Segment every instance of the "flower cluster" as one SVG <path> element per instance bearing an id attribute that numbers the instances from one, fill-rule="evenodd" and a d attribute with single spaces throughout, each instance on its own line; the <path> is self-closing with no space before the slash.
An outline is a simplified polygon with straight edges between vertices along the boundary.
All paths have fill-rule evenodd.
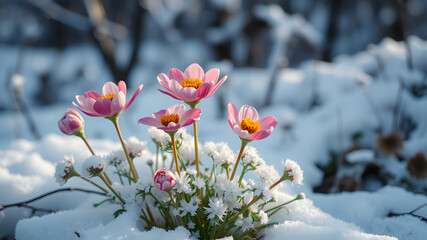
<path id="1" fill-rule="evenodd" d="M 139 119 L 139 123 L 151 126 L 148 130 L 149 137 L 156 145 L 156 154 L 150 154 L 146 144 L 134 137 L 123 140 L 118 123 L 118 116 L 128 108 L 142 89 L 141 84 L 130 101 L 126 102 L 126 84 L 121 81 L 116 85 L 111 82 L 105 84 L 101 94 L 94 91 L 87 92 L 82 96 L 75 96 L 79 105 L 72 103 L 86 115 L 105 118 L 113 122 L 123 149 L 104 156 L 96 155 L 84 135 L 84 119 L 74 110 L 70 109 L 58 123 L 60 130 L 67 135 L 75 135 L 82 138 L 92 154 L 82 165 L 81 175 L 74 168 L 74 159 L 69 157 L 57 164 L 55 175 L 58 183 L 63 184 L 71 177 L 78 177 L 94 185 L 110 196 L 112 200 L 121 205 L 122 209 L 114 215 L 127 211 L 129 205 L 136 205 L 140 207 L 140 218 L 147 229 L 155 227 L 167 229 L 174 229 L 179 226 L 184 226 L 195 236 L 201 239 L 215 239 L 231 236 L 235 238 L 250 238 L 260 230 L 272 225 L 270 217 L 291 202 L 305 198 L 302 193 L 292 200 L 281 204 L 270 204 L 276 201 L 275 197 L 276 186 L 285 181 L 301 184 L 303 179 L 302 171 L 297 163 L 289 159 L 285 162 L 282 176 L 260 157 L 256 149 L 248 145 L 251 141 L 264 139 L 272 134 L 278 122 L 273 116 L 259 117 L 257 110 L 249 105 L 242 106 L 239 111 L 233 103 L 228 104 L 228 122 L 241 141 L 241 149 L 236 153 L 224 142 L 206 142 L 202 148 L 198 141 L 197 122 L 203 113 L 197 106 L 201 101 L 212 96 L 225 81 L 227 76 L 219 80 L 219 69 L 212 69 L 206 72 L 197 64 L 192 64 L 183 72 L 177 69 L 171 69 L 168 74 L 160 73 L 157 78 L 159 82 L 165 89 L 160 91 L 189 105 L 190 109 L 186 110 L 185 104 L 177 104 L 152 114 L 152 116 Z M 145 161 L 151 170 L 153 175 L 138 175 L 133 161 Z M 193 124 L 193 136 L 187 133 L 184 128 Z M 254 179 L 245 179 L 252 170 Z M 103 182 L 107 189 L 96 183 L 96 179 Z M 200 161 L 204 156 L 203 167 Z M 111 179 L 107 173 L 114 174 Z"/>

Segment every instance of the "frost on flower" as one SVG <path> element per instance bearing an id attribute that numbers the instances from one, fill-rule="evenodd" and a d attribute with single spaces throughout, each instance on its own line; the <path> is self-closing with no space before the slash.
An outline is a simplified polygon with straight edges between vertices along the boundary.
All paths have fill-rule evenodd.
<path id="1" fill-rule="evenodd" d="M 251 146 L 247 146 L 244 151 L 243 155 L 242 156 L 242 162 L 246 165 L 248 164 L 261 165 L 265 164 L 265 161 L 259 156 L 257 151 L 256 148 L 255 148 Z"/>
<path id="2" fill-rule="evenodd" d="M 177 174 L 175 174 L 176 183 L 175 188 L 178 193 L 184 193 L 191 194 L 192 192 L 192 190 L 190 184 L 189 185 L 190 180 L 187 175 L 186 172 L 181 172 L 181 176 L 180 176 Z"/>
<path id="3" fill-rule="evenodd" d="M 205 153 L 210 156 L 213 160 L 215 165 L 220 166 L 224 164 L 228 165 L 233 164 L 236 158 L 234 153 L 229 147 L 227 143 L 223 142 L 218 143 L 210 142 L 206 142 L 204 146 Z"/>
<path id="4" fill-rule="evenodd" d="M 180 201 L 180 206 L 177 210 L 181 213 L 179 215 L 183 217 L 189 213 L 191 216 L 195 216 L 198 208 L 198 206 L 200 203 L 200 199 L 196 197 L 194 197 L 188 202 L 184 199 Z"/>
<path id="5" fill-rule="evenodd" d="M 298 184 L 302 184 L 303 176 L 303 172 L 300 167 L 296 162 L 289 159 L 288 158 L 284 164 L 284 169 L 285 167 L 284 174 L 285 174 L 291 179 L 292 183 Z"/>
<path id="6" fill-rule="evenodd" d="M 101 173 L 104 169 L 106 164 L 105 161 L 104 157 L 98 155 L 94 155 L 85 160 L 85 161 L 82 166 L 83 172 L 82 170 L 82 175 L 84 175 L 86 177 L 92 177 L 97 175 Z"/>
<path id="7" fill-rule="evenodd" d="M 230 181 L 225 174 L 221 174 L 217 176 L 215 186 L 214 184 L 214 189 L 218 194 L 219 196 L 223 196 L 224 201 L 225 205 L 226 203 L 230 209 L 232 208 L 239 207 L 239 203 L 237 201 L 237 197 L 242 195 L 242 190 L 236 181 Z"/>
<path id="8" fill-rule="evenodd" d="M 270 188 L 271 185 L 266 183 L 267 182 L 258 182 L 253 188 L 255 189 L 254 194 L 257 196 L 263 196 L 261 197 L 263 201 L 267 202 L 272 199 L 272 191 Z"/>
<path id="9" fill-rule="evenodd" d="M 219 219 L 223 220 L 222 219 L 225 214 L 227 210 L 227 206 L 226 206 L 221 198 L 212 198 L 210 199 L 209 200 L 209 207 L 205 207 L 205 212 L 209 214 L 208 217 L 210 219 L 214 219 L 216 215 Z"/>
<path id="10" fill-rule="evenodd" d="M 126 160 L 126 157 L 123 150 L 118 150 L 110 153 L 109 155 L 105 156 L 105 160 L 106 160 L 108 164 L 115 166 L 118 170 L 123 170 L 128 168 L 128 164 Z"/>
<path id="11" fill-rule="evenodd" d="M 244 231 L 248 229 L 253 228 L 254 224 L 253 226 L 253 219 L 249 216 L 245 218 L 240 218 L 237 220 L 235 225 L 243 228 L 241 229 Z M 241 216 L 240 214 L 239 216 Z"/>
<path id="12" fill-rule="evenodd" d="M 166 147 L 169 143 L 170 141 L 170 137 L 165 131 L 157 129 L 156 127 L 149 127 L 147 131 L 148 134 L 153 141 Z"/>
<path id="13" fill-rule="evenodd" d="M 56 182 L 63 186 L 69 178 L 73 176 L 72 174 L 73 168 L 74 160 L 73 156 L 64 156 L 65 159 L 61 161 L 56 164 L 55 176 Z"/>
<path id="14" fill-rule="evenodd" d="M 129 153 L 131 157 L 139 157 L 141 156 L 143 151 L 147 149 L 146 142 L 140 141 L 135 137 L 129 137 L 126 142 L 126 146 Z"/>
<path id="15" fill-rule="evenodd" d="M 198 177 L 200 178 L 196 178 L 194 182 L 193 180 L 193 185 L 197 187 L 199 189 L 203 189 L 205 186 L 205 182 L 202 178 Z"/>
<path id="16" fill-rule="evenodd" d="M 268 215 L 262 210 L 260 210 L 259 215 L 260 219 L 260 223 L 263 224 L 267 224 L 268 222 Z"/>
<path id="17" fill-rule="evenodd" d="M 255 171 L 255 173 L 259 179 L 261 181 L 268 184 L 268 185 L 272 185 L 275 182 L 281 178 L 278 173 L 273 166 L 263 165 L 259 165 Z"/>

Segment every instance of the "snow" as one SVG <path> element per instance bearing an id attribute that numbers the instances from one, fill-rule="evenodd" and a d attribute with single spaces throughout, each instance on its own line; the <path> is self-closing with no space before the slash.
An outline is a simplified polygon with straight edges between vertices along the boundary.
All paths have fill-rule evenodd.
<path id="1" fill-rule="evenodd" d="M 427 223 L 416 217 L 408 215 L 389 217 L 389 213 L 402 213 L 409 212 L 427 201 L 427 196 L 405 190 L 399 182 L 404 177 L 411 185 L 413 191 L 422 191 L 427 181 L 414 179 L 406 170 L 405 161 L 419 152 L 427 153 L 427 106 L 426 96 L 415 97 L 408 91 L 408 87 L 425 84 L 424 74 L 427 70 L 427 42 L 412 35 L 409 39 L 416 70 L 407 70 L 403 43 L 387 39 L 357 54 L 339 56 L 331 63 L 309 61 L 296 68 L 278 69 L 277 82 L 270 107 L 259 109 L 262 116 L 272 115 L 279 119 L 279 126 L 271 136 L 265 140 L 251 142 L 246 149 L 242 163 L 264 163 L 271 165 L 260 168 L 255 175 L 271 183 L 285 170 L 282 161 L 289 158 L 297 161 L 304 174 L 303 184 L 281 183 L 278 190 L 270 193 L 277 195 L 277 205 L 291 200 L 300 192 L 305 192 L 307 198 L 287 205 L 287 210 L 282 210 L 268 220 L 278 224 L 262 231 L 265 239 L 407 239 L 422 240 L 427 234 Z M 119 209 L 118 205 L 108 202 L 94 208 L 92 204 L 102 202 L 103 197 L 74 192 L 55 195 L 37 202 L 34 206 L 59 210 L 55 213 L 33 216 L 28 209 L 5 209 L 0 217 L 0 236 L 15 233 L 16 240 L 61 239 L 121 239 L 197 239 L 189 231 L 181 227 L 168 231 L 155 228 L 145 231 L 137 206 L 125 206 L 129 210 L 114 219 L 113 213 Z M 13 115 L 0 112 L 0 121 L 3 125 L 0 131 L 0 191 L 0 205 L 28 199 L 58 188 L 54 178 L 55 164 L 71 154 L 75 160 L 75 169 L 80 172 L 94 163 L 84 161 L 91 156 L 80 138 L 61 135 L 55 123 L 71 104 L 58 103 L 48 108 L 33 106 L 32 110 L 43 136 L 40 140 L 12 139 L 14 135 Z M 137 119 L 176 103 L 157 91 L 158 86 L 151 80 L 143 89 L 141 94 L 119 120 L 123 134 L 131 145 L 131 151 L 135 153 L 135 165 L 141 176 L 141 181 L 149 182 L 151 171 L 145 164 L 154 159 L 155 145 L 151 140 L 167 145 L 168 136 L 154 130 L 137 124 Z M 330 152 L 343 153 L 355 144 L 351 138 L 356 132 L 364 135 L 358 142 L 363 148 L 346 154 L 346 161 L 360 168 L 369 163 L 376 163 L 386 172 L 394 176 L 387 187 L 373 182 L 362 191 L 322 194 L 313 192 L 313 188 L 321 184 L 324 176 L 318 166 L 328 166 Z M 97 67 L 100 60 L 94 57 L 93 48 L 71 48 L 58 57 L 61 63 L 56 72 L 64 84 L 74 84 L 67 91 L 59 93 L 61 99 L 71 103 L 74 95 L 91 89 L 99 89 L 102 84 L 94 79 L 108 79 L 105 69 Z M 199 147 L 204 145 L 218 163 L 229 162 L 238 150 L 240 141 L 229 127 L 226 118 L 218 119 L 215 95 L 198 106 L 204 110 L 199 125 Z M 230 78 L 219 91 L 227 101 L 239 106 L 245 104 L 259 106 L 267 89 L 265 81 L 271 75 L 271 69 L 236 68 L 225 63 Z M 197 54 L 206 50 L 204 44 L 188 41 L 163 49 L 158 43 L 147 41 L 143 47 L 145 61 L 152 65 L 136 69 L 133 75 L 133 84 L 148 78 L 155 78 L 156 66 L 163 66 L 158 72 L 164 72 L 177 59 L 162 63 L 171 49 L 183 56 L 183 63 L 196 58 Z M 417 124 L 406 138 L 399 154 L 403 161 L 394 156 L 386 157 L 376 154 L 376 131 L 379 127 L 387 134 L 396 130 L 392 120 L 397 95 L 401 86 L 404 87 L 400 112 Z M 284 42 L 292 31 L 296 31 L 317 46 L 322 41 L 316 31 L 298 16 L 289 16 L 275 6 L 257 8 L 257 14 L 269 21 Z M 121 156 L 120 143 L 111 123 L 104 119 L 85 117 L 86 136 L 97 154 L 109 159 Z M 28 71 L 32 73 L 48 68 L 55 54 L 48 50 L 29 51 L 29 61 L 35 63 Z M 26 73 L 14 77 L 15 84 L 22 84 L 25 95 L 31 95 L 38 86 Z M 184 159 L 192 163 L 192 137 L 183 133 Z M 92 185 L 73 177 L 63 187 L 79 187 L 96 190 Z M 222 202 L 211 200 L 212 215 L 223 216 Z M 73 69 L 84 67 L 84 78 L 93 81 L 73 81 Z M 151 12 L 175 11 L 176 16 L 184 8 L 166 9 L 152 4 Z M 132 197 L 132 189 L 118 188 L 125 198 Z M 234 9 L 230 1 L 222 1 L 217 7 Z M 208 155 L 201 152 L 205 166 L 210 166 L 212 161 Z M 235 23 L 223 31 L 241 27 L 238 18 Z M 390 22 L 390 13 L 384 10 L 382 19 Z M 421 216 L 427 216 L 427 207 L 415 212 Z M 173 19 L 167 19 L 160 23 L 166 29 Z M 9 56 L 12 50 L 2 46 L 0 50 Z M 169 155 L 161 164 L 169 166 L 171 159 Z M 178 179 L 184 192 L 186 179 Z M 319 102 L 318 106 L 311 106 L 315 97 Z M 224 152 L 225 158 L 220 160 L 220 152 Z M 109 176 L 113 176 L 113 170 L 107 169 Z M 212 54 L 208 50 L 205 61 Z M 290 27 L 287 31 L 279 32 L 285 27 Z M 380 61 L 384 69 L 377 68 Z M 198 204 L 191 202 L 189 208 Z"/>

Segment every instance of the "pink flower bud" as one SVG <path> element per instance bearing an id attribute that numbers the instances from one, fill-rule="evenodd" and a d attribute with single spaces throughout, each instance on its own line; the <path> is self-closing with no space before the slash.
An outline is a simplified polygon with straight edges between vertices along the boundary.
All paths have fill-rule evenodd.
<path id="1" fill-rule="evenodd" d="M 58 122 L 59 129 L 65 134 L 70 135 L 74 134 L 82 129 L 84 125 L 84 121 L 81 115 L 76 111 L 72 109 L 68 109 L 68 110 Z"/>
<path id="2" fill-rule="evenodd" d="M 167 191 L 174 187 L 176 183 L 175 177 L 174 173 L 168 170 L 164 169 L 160 169 L 155 173 L 154 178 L 154 183 L 157 188 L 163 191 Z"/>

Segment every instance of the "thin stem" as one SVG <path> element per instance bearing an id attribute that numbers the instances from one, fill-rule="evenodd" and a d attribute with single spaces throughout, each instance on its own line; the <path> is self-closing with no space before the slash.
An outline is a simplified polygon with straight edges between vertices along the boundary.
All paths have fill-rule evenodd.
<path id="1" fill-rule="evenodd" d="M 248 166 L 249 165 L 244 165 L 242 172 L 238 181 L 238 182 L 240 185 L 242 181 L 245 173 Z"/>
<path id="2" fill-rule="evenodd" d="M 95 155 L 95 153 L 89 144 L 85 136 L 84 135 L 81 137 L 84 142 L 90 151 L 92 155 Z"/>
<path id="3" fill-rule="evenodd" d="M 116 129 L 120 140 L 128 162 L 130 168 L 131 174 L 132 172 L 133 179 L 135 183 L 138 181 L 137 173 L 136 173 L 134 165 L 129 155 L 123 139 L 122 136 L 121 132 L 119 128 L 118 121 L 118 117 L 112 120 L 114 125 Z"/>
<path id="4" fill-rule="evenodd" d="M 198 148 L 198 139 L 197 126 L 197 122 L 196 120 L 193 124 L 194 136 L 195 152 L 195 161 L 197 173 L 197 177 L 200 177 L 199 163 Z"/>
<path id="5" fill-rule="evenodd" d="M 77 176 L 84 180 L 99 188 L 101 190 L 106 193 L 108 193 L 108 191 L 96 183 L 86 178 L 79 175 Z"/>
<path id="6" fill-rule="evenodd" d="M 175 209 L 178 209 L 177 205 L 173 197 L 171 192 L 169 191 L 168 193 L 173 204 Z M 177 217 L 182 226 L 185 226 L 185 224 L 182 218 L 180 218 L 182 217 L 178 215 Z"/>
<path id="7" fill-rule="evenodd" d="M 159 157 L 159 145 L 160 144 L 156 143 L 156 156 L 155 171 L 159 170 L 158 169 L 158 165 Z"/>
<path id="8" fill-rule="evenodd" d="M 229 165 L 225 166 L 227 176 L 228 180 L 230 178 L 229 173 L 229 166 L 227 166 Z"/>
<path id="9" fill-rule="evenodd" d="M 147 203 L 146 205 L 146 209 L 149 217 L 152 223 L 153 221 L 155 224 L 155 221 L 150 209 Z"/>
<path id="10" fill-rule="evenodd" d="M 104 175 L 100 174 L 99 177 L 107 186 L 111 191 L 122 203 L 123 204 L 125 204 L 125 202 L 120 196 L 112 187 L 106 180 L 103 176 Z"/>
<path id="11" fill-rule="evenodd" d="M 105 178 L 111 186 L 112 182 L 108 176 L 106 172 L 103 172 L 103 174 Z"/>
<path id="12" fill-rule="evenodd" d="M 238 167 L 238 165 L 243 154 L 245 147 L 247 143 L 243 141 L 242 142 L 242 143 L 240 151 L 235 164 L 230 180 L 231 182 L 234 178 L 235 174 Z"/>
<path id="13" fill-rule="evenodd" d="M 282 177 L 281 179 L 280 179 L 270 186 L 269 190 L 270 188 L 270 190 L 275 187 L 283 181 Z"/>
<path id="14" fill-rule="evenodd" d="M 179 176 L 180 176 L 180 168 L 178 164 L 177 150 L 176 147 L 175 136 L 173 135 L 171 135 L 172 147 L 173 145 L 174 158 L 176 169 Z"/>

